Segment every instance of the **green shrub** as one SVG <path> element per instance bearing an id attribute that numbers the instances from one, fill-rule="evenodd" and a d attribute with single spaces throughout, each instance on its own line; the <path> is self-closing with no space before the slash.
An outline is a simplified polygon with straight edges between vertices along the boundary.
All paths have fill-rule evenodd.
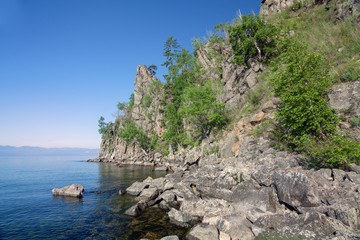
<path id="1" fill-rule="evenodd" d="M 355 117 L 351 119 L 350 122 L 352 125 L 353 126 L 359 126 L 360 124 L 360 119 L 356 117 Z"/>
<path id="2" fill-rule="evenodd" d="M 354 66 L 349 66 L 343 74 L 342 73 L 341 80 L 344 82 L 355 81 L 359 79 L 360 77 L 360 66 L 357 67 L 359 68 L 355 68 Z"/>
<path id="3" fill-rule="evenodd" d="M 304 46 L 295 41 L 290 41 L 286 40 L 284 43 L 284 52 L 279 56 L 281 67 L 277 66 L 273 68 L 273 75 L 271 79 L 275 93 L 283 102 L 276 116 L 290 133 L 295 138 L 308 134 L 316 137 L 320 139 L 326 139 L 328 135 L 334 133 L 338 123 L 338 119 L 333 110 L 328 107 L 327 96 L 327 92 L 331 85 L 331 80 L 328 75 L 328 69 L 320 55 L 306 51 Z"/>
<path id="4" fill-rule="evenodd" d="M 149 108 L 151 105 L 152 101 L 152 97 L 148 95 L 146 95 L 144 99 L 143 105 L 145 108 Z"/>
<path id="5" fill-rule="evenodd" d="M 275 54 L 276 46 L 276 38 L 278 31 L 274 25 L 270 24 L 266 24 L 264 19 L 257 15 L 251 14 L 243 16 L 238 24 L 236 24 L 230 28 L 229 36 L 231 45 L 234 52 L 234 61 L 241 65 L 246 63 L 249 58 L 253 58 L 257 57 L 259 60 L 263 60 L 267 58 L 271 57 Z"/>
<path id="6" fill-rule="evenodd" d="M 302 142 L 302 145 L 297 148 L 305 153 L 309 158 L 310 162 L 309 163 L 311 167 L 318 167 L 339 168 L 346 169 L 347 164 L 353 163 L 360 164 L 360 143 L 353 139 L 345 137 L 337 134 L 330 137 L 323 141 L 319 141 L 311 136 L 307 136 Z"/>
<path id="7" fill-rule="evenodd" d="M 128 123 L 123 122 L 123 128 L 119 130 L 118 135 L 119 137 L 123 139 L 128 143 L 132 142 L 136 137 L 138 133 L 138 130 L 134 122 L 132 121 Z"/>

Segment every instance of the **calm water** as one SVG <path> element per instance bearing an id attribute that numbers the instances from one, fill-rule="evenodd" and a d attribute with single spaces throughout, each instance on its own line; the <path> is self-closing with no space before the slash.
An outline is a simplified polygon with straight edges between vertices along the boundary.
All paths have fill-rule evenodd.
<path id="1" fill-rule="evenodd" d="M 151 168 L 130 166 L 120 168 L 110 164 L 100 163 L 87 163 L 81 158 L 69 158 L 45 157 L 0 157 L 0 239 L 134 239 L 147 238 L 154 239 L 173 234 L 184 235 L 186 230 L 170 225 L 167 216 L 163 211 L 155 209 L 146 210 L 140 217 L 132 218 L 123 214 L 125 210 L 134 204 L 134 198 L 127 196 L 119 196 L 118 191 L 127 187 L 137 180 L 142 180 L 148 176 L 159 177 L 164 173 L 154 172 Z M 85 188 L 84 198 L 79 199 L 52 197 L 51 188 L 62 187 L 74 183 L 82 184 Z"/>

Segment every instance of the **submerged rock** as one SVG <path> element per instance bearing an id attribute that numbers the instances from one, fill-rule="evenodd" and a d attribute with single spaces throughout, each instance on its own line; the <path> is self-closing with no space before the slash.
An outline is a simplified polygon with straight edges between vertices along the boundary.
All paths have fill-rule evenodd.
<path id="1" fill-rule="evenodd" d="M 52 194 L 55 196 L 63 196 L 76 197 L 81 198 L 83 194 L 84 190 L 84 188 L 82 185 L 78 184 L 74 184 L 60 188 L 56 188 L 52 189 Z"/>

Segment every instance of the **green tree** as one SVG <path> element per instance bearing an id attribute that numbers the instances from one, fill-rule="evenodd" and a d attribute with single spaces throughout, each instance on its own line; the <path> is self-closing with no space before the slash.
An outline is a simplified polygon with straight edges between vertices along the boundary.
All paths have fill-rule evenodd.
<path id="1" fill-rule="evenodd" d="M 157 66 L 155 65 L 150 65 L 148 68 L 148 69 L 151 74 L 151 75 L 155 75 L 157 73 L 155 71 L 157 70 Z"/>
<path id="2" fill-rule="evenodd" d="M 117 115 L 120 116 L 124 114 L 124 111 L 128 103 L 124 102 L 118 102 L 117 107 Z"/>
<path id="3" fill-rule="evenodd" d="M 283 54 L 279 56 L 281 68 L 275 67 L 272 81 L 275 93 L 283 102 L 277 114 L 277 118 L 280 119 L 285 128 L 289 130 L 292 136 L 299 137 L 309 134 L 323 140 L 329 135 L 335 132 L 338 121 L 338 119 L 333 110 L 328 107 L 327 95 L 328 90 L 331 86 L 331 81 L 328 74 L 328 68 L 325 64 L 321 56 L 315 53 L 306 51 L 304 46 L 295 41 L 290 41 L 286 40 Z"/>
<path id="4" fill-rule="evenodd" d="M 218 103 L 216 100 L 216 95 L 210 84 L 206 84 L 205 86 L 195 87 L 189 87 L 184 91 L 182 105 L 180 109 L 180 114 L 182 114 L 187 123 L 195 127 L 194 128 L 192 135 L 195 140 L 199 140 L 207 137 L 210 133 L 212 127 L 222 128 L 227 122 L 224 111 L 225 111 L 225 103 Z"/>
<path id="5" fill-rule="evenodd" d="M 98 121 L 98 128 L 99 126 L 98 132 L 102 135 L 104 135 L 106 132 L 108 128 L 109 124 L 110 123 L 105 123 L 104 120 L 105 120 L 103 116 L 102 115 Z"/>
<path id="6" fill-rule="evenodd" d="M 242 16 L 242 17 L 237 24 L 235 23 L 230 29 L 229 36 L 231 45 L 234 52 L 234 61 L 239 64 L 244 64 L 249 58 L 253 58 L 257 57 L 260 61 L 274 55 L 276 48 L 276 38 L 278 31 L 274 25 L 270 24 L 266 24 L 264 19 L 257 15 L 251 14 Z"/>

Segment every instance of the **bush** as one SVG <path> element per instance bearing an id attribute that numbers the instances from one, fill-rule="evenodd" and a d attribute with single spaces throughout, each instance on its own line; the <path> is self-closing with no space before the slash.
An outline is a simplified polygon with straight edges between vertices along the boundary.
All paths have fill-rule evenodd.
<path id="1" fill-rule="evenodd" d="M 311 167 L 318 167 L 339 168 L 346 169 L 347 164 L 353 163 L 360 164 L 360 144 L 356 140 L 339 135 L 334 135 L 330 137 L 323 141 L 318 141 L 314 138 L 308 135 L 302 142 L 303 144 L 297 148 L 309 156 L 310 162 L 309 162 Z"/>
<path id="2" fill-rule="evenodd" d="M 152 97 L 148 95 L 146 95 L 144 99 L 144 101 L 143 105 L 145 108 L 149 108 L 151 105 L 152 101 Z"/>
<path id="3" fill-rule="evenodd" d="M 331 85 L 331 80 L 328 75 L 328 69 L 320 55 L 304 51 L 305 47 L 294 41 L 286 41 L 284 46 L 286 51 L 280 55 L 280 59 L 281 67 L 274 67 L 273 72 L 272 81 L 275 93 L 283 102 L 276 116 L 294 138 L 309 134 L 320 139 L 326 140 L 327 136 L 335 132 L 335 129 L 338 123 L 338 119 L 333 110 L 328 107 L 327 92 Z"/>
<path id="4" fill-rule="evenodd" d="M 273 56 L 275 52 L 276 48 L 276 38 L 278 31 L 274 25 L 270 24 L 265 24 L 265 20 L 259 16 L 252 14 L 243 16 L 238 24 L 236 24 L 230 28 L 229 36 L 231 45 L 234 52 L 234 61 L 241 65 L 246 63 L 249 58 L 253 58 L 257 57 L 260 61 Z"/>

